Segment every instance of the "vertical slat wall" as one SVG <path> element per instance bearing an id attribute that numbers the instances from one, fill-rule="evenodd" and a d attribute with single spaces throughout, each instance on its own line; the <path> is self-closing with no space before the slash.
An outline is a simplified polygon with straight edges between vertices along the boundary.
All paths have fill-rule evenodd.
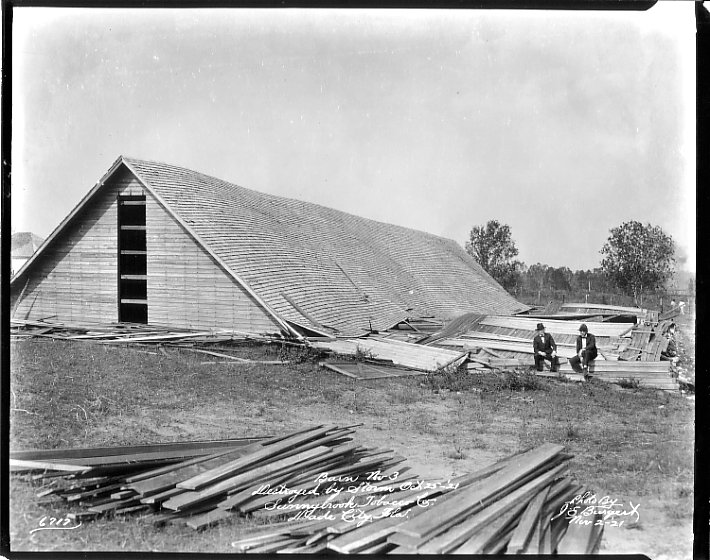
<path id="1" fill-rule="evenodd" d="M 123 172 L 116 174 L 84 207 L 69 226 L 54 239 L 28 272 L 29 282 L 13 316 L 18 319 L 38 319 L 53 316 L 52 320 L 67 322 L 111 322 L 117 320 L 117 199 L 118 195 L 143 194 L 143 187 L 130 173 Z M 13 295 L 17 298 L 25 282 L 19 282 L 17 286 L 13 286 Z"/>
<path id="2" fill-rule="evenodd" d="M 257 332 L 278 332 L 279 328 L 258 303 L 229 275 L 212 258 L 156 200 L 148 194 L 146 201 L 148 319 L 150 323 L 169 324 L 177 327 L 198 328 L 221 328 Z"/>

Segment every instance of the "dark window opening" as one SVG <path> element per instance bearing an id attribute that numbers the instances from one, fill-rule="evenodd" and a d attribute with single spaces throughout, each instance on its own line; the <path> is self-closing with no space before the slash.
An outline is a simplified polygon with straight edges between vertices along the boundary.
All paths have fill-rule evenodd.
<path id="1" fill-rule="evenodd" d="M 147 294 L 146 280 L 129 279 L 123 278 L 121 280 L 121 291 L 122 299 L 133 299 L 146 300 Z"/>
<path id="2" fill-rule="evenodd" d="M 119 322 L 148 323 L 147 290 L 146 212 L 145 196 L 118 197 L 118 198 L 118 318 Z"/>
<path id="3" fill-rule="evenodd" d="M 147 256 L 145 253 L 141 254 L 134 254 L 123 252 L 120 256 L 120 268 L 122 275 L 145 275 L 147 271 Z"/>
<path id="4" fill-rule="evenodd" d="M 121 305 L 121 322 L 141 323 L 146 324 L 148 319 L 147 310 L 147 304 L 123 303 Z"/>
<path id="5" fill-rule="evenodd" d="M 120 233 L 121 239 L 121 250 L 128 250 L 145 251 L 146 245 L 146 234 L 145 230 L 129 230 L 121 229 Z"/>
<path id="6" fill-rule="evenodd" d="M 132 225 L 139 226 L 145 226 L 146 218 L 146 207 L 144 201 L 139 201 L 123 200 L 119 206 L 120 218 L 121 225 L 128 226 Z"/>

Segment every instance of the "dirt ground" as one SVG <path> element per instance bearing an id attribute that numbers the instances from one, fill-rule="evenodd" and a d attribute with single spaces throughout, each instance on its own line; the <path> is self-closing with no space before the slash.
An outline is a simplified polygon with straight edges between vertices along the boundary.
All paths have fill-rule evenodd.
<path id="1" fill-rule="evenodd" d="M 113 347 L 84 342 L 65 342 L 36 339 L 12 343 L 11 448 L 16 449 L 117 445 L 277 434 L 316 424 L 361 425 L 353 438 L 364 446 L 389 448 L 406 457 L 411 470 L 422 477 L 446 478 L 474 471 L 515 452 L 547 441 L 562 444 L 574 455 L 570 472 L 591 490 L 639 506 L 640 522 L 605 530 L 601 553 L 643 554 L 658 560 L 684 559 L 692 556 L 694 401 L 686 395 L 644 390 L 628 390 L 597 382 L 582 384 L 543 380 L 535 387 L 512 387 L 495 374 L 471 374 L 452 389 L 428 376 L 358 382 L 318 367 L 308 355 L 271 347 L 240 346 L 233 350 L 240 356 L 271 359 L 279 355 L 291 362 L 282 366 L 204 364 L 204 356 L 170 349 L 165 354 L 143 347 Z M 66 513 L 66 503 L 41 504 L 34 495 L 37 485 L 15 476 L 11 481 L 11 534 L 13 550 L 142 550 L 200 552 L 231 552 L 229 543 L 249 528 L 248 520 L 232 519 L 198 533 L 184 527 L 154 528 L 141 517 L 99 520 L 74 532 L 42 531 L 30 534 L 42 515 Z M 679 324 L 685 355 L 680 365 L 691 366 L 688 348 L 694 349 L 694 328 L 688 315 Z"/>

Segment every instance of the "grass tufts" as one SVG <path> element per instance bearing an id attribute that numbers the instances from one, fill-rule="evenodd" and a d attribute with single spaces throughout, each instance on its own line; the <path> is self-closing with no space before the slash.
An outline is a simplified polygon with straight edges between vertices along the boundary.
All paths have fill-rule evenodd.
<path id="1" fill-rule="evenodd" d="M 617 384 L 622 388 L 627 389 L 638 390 L 640 386 L 640 380 L 636 378 L 626 378 L 618 380 Z"/>

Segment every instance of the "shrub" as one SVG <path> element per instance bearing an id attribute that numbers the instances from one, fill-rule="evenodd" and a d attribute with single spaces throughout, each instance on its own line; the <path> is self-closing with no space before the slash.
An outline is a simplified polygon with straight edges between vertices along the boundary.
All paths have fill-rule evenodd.
<path id="1" fill-rule="evenodd" d="M 465 391 L 476 387 L 479 383 L 479 374 L 469 372 L 465 364 L 441 368 L 433 373 L 425 375 L 424 384 L 434 391 L 446 390 L 455 391 Z"/>
<path id="2" fill-rule="evenodd" d="M 531 391 L 542 390 L 544 386 L 540 379 L 533 373 L 529 371 L 524 371 L 514 370 L 512 371 L 504 371 L 500 379 L 499 387 L 501 390 L 518 391 Z"/>

